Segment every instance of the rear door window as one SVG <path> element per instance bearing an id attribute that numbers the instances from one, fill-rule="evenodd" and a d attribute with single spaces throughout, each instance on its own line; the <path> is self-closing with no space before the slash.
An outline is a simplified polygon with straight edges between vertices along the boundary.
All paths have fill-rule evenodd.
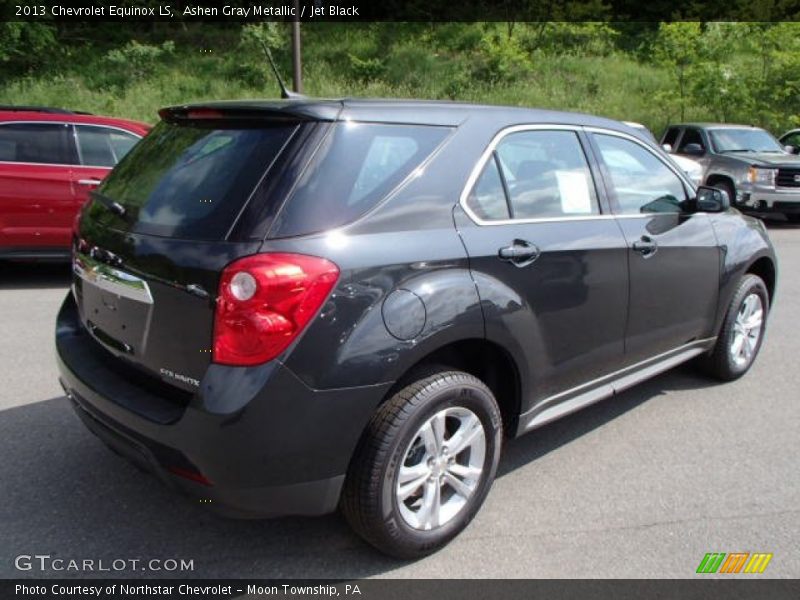
<path id="1" fill-rule="evenodd" d="M 531 130 L 510 133 L 499 142 L 467 198 L 467 205 L 473 214 L 483 220 L 526 219 L 547 219 L 600 214 L 595 186 L 585 154 L 576 132 L 569 130 Z"/>
<path id="2" fill-rule="evenodd" d="M 353 221 L 375 206 L 395 189 L 428 157 L 450 132 L 450 128 L 430 126 L 363 123 L 344 121 L 335 125 L 333 131 L 320 146 L 298 182 L 294 192 L 277 218 L 270 237 L 283 237 L 301 235 L 337 227 Z"/>
<path id="3" fill-rule="evenodd" d="M 131 150 L 104 181 L 96 193 L 121 205 L 127 210 L 124 216 L 113 215 L 98 199 L 91 207 L 92 216 L 102 220 L 121 230 L 178 238 L 215 240 L 224 238 L 236 218 L 256 187 L 297 127 L 294 123 L 267 124 L 263 122 L 233 120 L 229 122 L 214 121 L 161 122 Z"/>
<path id="4" fill-rule="evenodd" d="M 70 143 L 69 126 L 63 123 L 11 123 L 0 125 L 0 161 L 11 162 L 42 164 L 67 165 L 73 162 L 73 149 Z"/>
<path id="5" fill-rule="evenodd" d="M 139 140 L 138 136 L 111 128 L 95 126 L 75 125 L 81 164 L 85 166 L 112 167 L 118 163 Z"/>

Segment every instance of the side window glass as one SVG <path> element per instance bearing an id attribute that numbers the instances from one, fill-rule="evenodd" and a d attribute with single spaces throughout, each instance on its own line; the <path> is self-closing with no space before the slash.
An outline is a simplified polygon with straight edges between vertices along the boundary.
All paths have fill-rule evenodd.
<path id="1" fill-rule="evenodd" d="M 784 139 L 783 144 L 784 145 L 800 146 L 800 131 L 789 135 Z"/>
<path id="2" fill-rule="evenodd" d="M 112 130 L 109 134 L 109 138 L 112 150 L 115 159 L 115 163 L 118 163 L 133 147 L 141 139 L 135 135 L 116 130 Z"/>
<path id="3" fill-rule="evenodd" d="M 483 171 L 473 187 L 467 199 L 467 204 L 474 214 L 483 220 L 501 220 L 510 218 L 507 200 L 494 153 L 485 166 Z"/>
<path id="4" fill-rule="evenodd" d="M 697 129 L 686 129 L 682 139 L 681 140 L 680 147 L 676 150 L 679 152 L 683 152 L 688 144 L 698 144 L 705 151 L 705 145 L 703 142 L 702 137 L 700 133 Z"/>
<path id="5" fill-rule="evenodd" d="M 639 144 L 620 137 L 600 134 L 593 134 L 610 177 L 619 211 L 623 214 L 658 213 L 669 213 L 682 212 L 686 204 L 686 193 L 682 181 L 668 166 L 652 153 Z"/>
<path id="6" fill-rule="evenodd" d="M 78 146 L 82 165 L 88 166 L 109 167 L 113 167 L 116 163 L 115 154 L 112 148 L 110 134 L 112 130 L 100 127 L 76 125 Z"/>
<path id="7" fill-rule="evenodd" d="M 71 163 L 67 141 L 68 127 L 60 123 L 14 123 L 0 126 L 0 160 L 10 162 L 50 164 L 67 164 Z"/>
<path id="8" fill-rule="evenodd" d="M 514 219 L 522 219 L 590 215 L 599 213 L 596 191 L 587 162 L 576 132 L 563 130 L 536 130 L 513 133 L 503 138 L 496 148 L 497 159 L 507 186 Z"/>
<path id="9" fill-rule="evenodd" d="M 668 144 L 674 149 L 680 130 L 674 127 L 669 129 L 663 137 L 662 144 Z"/>

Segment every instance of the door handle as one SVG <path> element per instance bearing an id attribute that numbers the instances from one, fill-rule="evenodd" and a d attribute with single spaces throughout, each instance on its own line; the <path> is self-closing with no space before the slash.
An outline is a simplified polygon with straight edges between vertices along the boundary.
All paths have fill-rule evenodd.
<path id="1" fill-rule="evenodd" d="M 102 181 L 103 180 L 97 179 L 81 179 L 76 182 L 80 185 L 89 186 L 98 186 Z"/>
<path id="2" fill-rule="evenodd" d="M 523 240 L 516 239 L 511 245 L 498 249 L 498 257 L 502 260 L 508 261 L 518 267 L 524 267 L 531 264 L 540 256 L 541 252 L 539 248 L 534 244 Z"/>
<path id="3" fill-rule="evenodd" d="M 657 252 L 658 248 L 658 244 L 651 238 L 647 236 L 643 236 L 640 240 L 635 241 L 632 246 L 633 250 L 641 254 L 645 258 L 649 258 Z"/>

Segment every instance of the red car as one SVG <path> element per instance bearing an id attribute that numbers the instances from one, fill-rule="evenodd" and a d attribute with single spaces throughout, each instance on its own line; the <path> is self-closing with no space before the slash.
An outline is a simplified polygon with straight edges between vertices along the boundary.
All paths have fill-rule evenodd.
<path id="1" fill-rule="evenodd" d="M 93 190 L 114 166 L 150 129 L 149 125 L 135 121 L 48 108 L 0 106 L 0 259 L 55 259 L 68 257 L 73 220 L 79 209 Z"/>

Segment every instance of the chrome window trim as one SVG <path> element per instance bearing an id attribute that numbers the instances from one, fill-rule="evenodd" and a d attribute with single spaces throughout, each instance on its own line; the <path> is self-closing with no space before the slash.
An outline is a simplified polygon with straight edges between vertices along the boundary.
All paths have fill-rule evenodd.
<path id="1" fill-rule="evenodd" d="M 82 125 L 92 127 L 101 127 L 110 129 L 114 129 L 132 136 L 140 140 L 144 137 L 131 131 L 118 126 L 83 123 L 74 123 L 62 121 L 39 121 L 16 120 L 0 122 L 0 128 L 6 125 L 21 124 L 37 124 L 35 125 L 50 124 L 62 125 L 72 128 L 76 150 L 79 160 L 82 160 L 79 147 L 77 141 L 77 130 L 76 125 Z M 0 160 L 0 164 L 15 164 L 39 166 L 62 167 L 68 167 L 70 168 L 77 167 L 103 169 L 111 170 L 113 167 L 95 165 L 74 164 L 64 163 L 45 163 L 21 161 L 4 161 Z"/>
<path id="2" fill-rule="evenodd" d="M 685 174 L 659 156 L 645 143 L 632 135 L 611 129 L 592 126 L 557 124 L 549 124 L 541 123 L 509 126 L 500 130 L 492 139 L 471 171 L 459 198 L 459 204 L 471 220 L 479 226 L 492 226 L 518 224 L 597 220 L 643 218 L 652 218 L 656 213 L 629 214 L 621 213 L 598 213 L 586 215 L 516 219 L 484 220 L 477 216 L 468 205 L 467 201 L 469 195 L 498 144 L 508 135 L 519 132 L 549 130 L 595 133 L 615 136 L 629 140 L 638 144 L 669 168 L 690 191 L 695 189 Z M 658 213 L 658 215 L 683 214 L 678 212 L 670 213 Z M 587 158 L 587 165 L 591 172 L 592 167 Z M 700 212 L 696 214 L 706 214 Z"/>
<path id="3" fill-rule="evenodd" d="M 531 223 L 604 219 L 613 218 L 613 215 L 598 213 L 584 215 L 493 220 L 484 220 L 477 216 L 468 205 L 467 201 L 469 195 L 498 144 L 507 136 L 515 133 L 527 131 L 572 131 L 577 135 L 583 128 L 577 125 L 553 124 L 525 124 L 511 126 L 501 129 L 492 139 L 473 168 L 461 193 L 459 200 L 459 204 L 473 222 L 482 226 L 490 226 Z M 591 170 L 587 156 L 587 167 Z"/>

